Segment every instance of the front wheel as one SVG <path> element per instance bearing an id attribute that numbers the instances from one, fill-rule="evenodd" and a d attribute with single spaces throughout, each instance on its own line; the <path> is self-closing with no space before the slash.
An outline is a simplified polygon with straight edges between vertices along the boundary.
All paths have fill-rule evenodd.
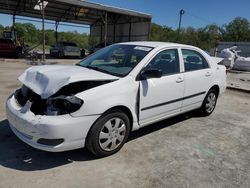
<path id="1" fill-rule="evenodd" d="M 205 98 L 200 109 L 201 115 L 205 116 L 209 116 L 214 110 L 216 106 L 217 101 L 218 93 L 216 90 L 212 89 L 210 89 Z"/>
<path id="2" fill-rule="evenodd" d="M 117 111 L 111 111 L 105 114 L 100 118 L 97 121 L 93 126 L 90 131 L 87 138 L 86 143 L 87 148 L 94 154 L 97 156 L 102 157 L 108 156 L 113 154 L 119 151 L 125 143 L 127 140 L 130 130 L 130 122 L 128 116 L 123 112 L 119 110 L 115 110 Z"/>

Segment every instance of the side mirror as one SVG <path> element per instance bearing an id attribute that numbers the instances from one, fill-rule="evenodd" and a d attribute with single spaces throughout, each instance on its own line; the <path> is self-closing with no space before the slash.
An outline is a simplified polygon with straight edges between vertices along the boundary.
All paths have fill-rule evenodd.
<path id="1" fill-rule="evenodd" d="M 162 71 L 158 69 L 147 69 L 143 70 L 140 74 L 141 81 L 142 80 L 153 78 L 158 78 L 162 77 Z"/>

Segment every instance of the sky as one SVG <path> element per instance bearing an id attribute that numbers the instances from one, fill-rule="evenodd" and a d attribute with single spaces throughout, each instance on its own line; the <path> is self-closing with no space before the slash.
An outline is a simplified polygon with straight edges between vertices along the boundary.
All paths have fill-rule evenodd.
<path id="1" fill-rule="evenodd" d="M 165 25 L 175 29 L 178 27 L 179 14 L 180 9 L 184 9 L 185 13 L 183 16 L 182 27 L 189 27 L 189 26 L 197 28 L 205 26 L 212 23 L 221 26 L 228 23 L 238 16 L 246 18 L 250 21 L 250 0 L 93 0 L 92 2 L 129 9 L 146 13 L 151 14 L 153 18 L 152 22 L 162 25 Z M 84 32 L 89 32 L 89 28 L 85 28 L 62 26 L 59 25 L 58 31 L 77 31 L 81 33 Z M 0 24 L 5 25 L 3 26 L 11 25 L 12 21 L 12 17 L 9 15 L 0 14 Z M 44 25 L 48 29 L 54 29 L 54 25 L 48 24 Z M 41 23 L 37 23 L 33 23 L 37 28 L 41 28 Z M 17 22 L 23 23 L 28 21 L 17 20 Z"/>

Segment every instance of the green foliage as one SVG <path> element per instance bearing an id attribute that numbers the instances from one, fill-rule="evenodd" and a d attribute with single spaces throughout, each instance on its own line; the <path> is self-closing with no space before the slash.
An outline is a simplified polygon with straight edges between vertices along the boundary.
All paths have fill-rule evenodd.
<path id="1" fill-rule="evenodd" d="M 208 25 L 203 28 L 195 28 L 191 27 L 185 28 L 181 28 L 178 35 L 178 30 L 175 30 L 167 26 L 163 26 L 153 23 L 152 22 L 151 29 L 150 41 L 156 41 L 175 42 L 192 45 L 199 47 L 205 50 L 208 50 L 215 47 L 217 42 L 222 41 L 250 41 L 250 25 L 248 20 L 244 18 L 237 17 L 232 21 L 228 24 L 223 27 L 220 27 L 214 24 Z M 18 38 L 23 39 L 27 44 L 31 45 L 37 45 L 42 44 L 42 31 L 36 28 L 33 24 L 29 23 L 16 23 L 15 28 L 16 29 Z M 89 38 L 89 35 L 85 33 L 81 34 L 75 31 L 71 32 L 58 32 L 58 41 L 75 42 L 79 47 L 84 48 L 89 48 L 89 46 L 94 46 L 98 44 L 97 38 Z M 55 31 L 53 30 L 46 30 L 45 33 L 46 46 L 51 46 L 56 42 Z M 0 24 L 0 36 L 4 29 L 12 29 L 9 27 L 4 27 Z"/>
<path id="2" fill-rule="evenodd" d="M 25 43 L 30 45 L 31 46 L 36 46 L 38 45 L 40 47 L 42 43 L 42 31 L 36 28 L 33 24 L 29 23 L 16 23 L 15 25 L 15 29 L 17 33 L 18 38 L 22 40 L 24 40 Z M 58 41 L 61 41 L 74 42 L 81 48 L 88 48 L 89 46 L 89 38 L 88 34 L 85 33 L 81 34 L 75 31 L 73 32 L 58 32 Z M 55 31 L 53 30 L 45 30 L 45 36 L 46 46 L 50 46 L 54 44 L 55 44 L 56 40 Z M 1 24 L 0 26 L 0 35 L 2 35 L 2 32 L 5 28 L 5 30 L 9 30 L 12 28 L 8 27 L 4 28 Z"/>
<path id="3" fill-rule="evenodd" d="M 192 45 L 199 47 L 205 50 L 210 50 L 208 49 L 214 48 L 219 41 L 235 41 L 233 42 L 242 41 L 250 41 L 250 25 L 247 19 L 238 17 L 234 19 L 234 20 L 224 27 L 220 27 L 214 24 L 208 25 L 204 28 L 200 28 L 196 29 L 191 27 L 185 28 L 181 28 L 179 36 L 178 34 L 178 30 L 174 30 L 171 28 L 165 26 L 161 26 L 154 23 L 151 26 L 151 33 L 150 40 L 155 41 L 175 42 Z"/>
<path id="4" fill-rule="evenodd" d="M 58 40 L 60 41 L 75 42 L 79 47 L 84 48 L 88 48 L 89 40 L 89 38 L 87 34 L 86 33 L 80 34 L 78 32 L 74 31 L 75 32 L 62 32 L 58 34 Z"/>
<path id="5" fill-rule="evenodd" d="M 0 35 L 1 37 L 4 29 L 4 28 L 0 23 Z"/>
<path id="6" fill-rule="evenodd" d="M 232 41 L 249 41 L 250 39 L 250 29 L 249 21 L 247 19 L 239 17 L 237 17 L 231 22 L 227 25 L 225 27 L 225 40 Z"/>

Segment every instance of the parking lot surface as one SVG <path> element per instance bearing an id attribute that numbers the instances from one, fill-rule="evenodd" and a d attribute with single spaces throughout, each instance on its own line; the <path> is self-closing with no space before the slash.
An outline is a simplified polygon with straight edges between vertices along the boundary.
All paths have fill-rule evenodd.
<path id="1" fill-rule="evenodd" d="M 208 117 L 200 117 L 194 112 L 181 115 L 143 128 L 138 131 L 131 133 L 129 140 L 121 150 L 120 152 L 112 156 L 100 159 L 96 158 L 86 150 L 82 149 L 59 153 L 50 153 L 37 150 L 25 144 L 16 137 L 9 128 L 5 115 L 4 104 L 8 96 L 20 83 L 16 80 L 18 76 L 28 65 L 18 62 L 0 62 L 0 142 L 0 188 L 21 187 L 95 187 L 188 187 L 193 188 L 197 187 L 206 188 L 216 187 L 220 188 L 225 187 L 250 187 L 250 95 L 246 93 L 236 91 L 228 90 L 218 101 L 217 107 L 212 115 Z"/>

